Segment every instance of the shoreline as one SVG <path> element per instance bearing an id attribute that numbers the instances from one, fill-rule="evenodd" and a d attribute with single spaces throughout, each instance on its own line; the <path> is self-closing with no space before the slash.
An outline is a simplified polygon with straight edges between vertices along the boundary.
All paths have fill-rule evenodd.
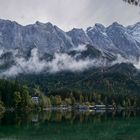
<path id="1" fill-rule="evenodd" d="M 27 108 L 20 109 L 10 108 L 6 108 L 4 112 L 8 112 L 21 111 L 76 111 L 74 110 L 79 111 L 125 111 L 123 110 L 128 111 L 139 111 L 140 109 L 139 107 L 135 108 L 133 107 L 123 108 L 125 107 L 111 108 L 107 107 L 103 108 L 97 108 L 93 107 L 95 108 L 90 108 L 89 106 L 79 107 L 73 106 L 63 107 L 57 106 L 59 107 L 54 107 L 38 108 L 34 109 L 30 108 L 26 109 Z"/>

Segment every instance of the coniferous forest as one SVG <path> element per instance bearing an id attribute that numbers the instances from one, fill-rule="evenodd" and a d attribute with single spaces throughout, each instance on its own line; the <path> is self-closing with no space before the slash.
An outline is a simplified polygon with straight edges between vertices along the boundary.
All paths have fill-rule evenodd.
<path id="1" fill-rule="evenodd" d="M 40 109 L 53 107 L 68 106 L 72 106 L 74 107 L 78 105 L 94 106 L 97 105 L 112 105 L 116 109 L 121 107 L 126 108 L 139 108 L 140 104 L 140 95 L 139 93 L 140 89 L 139 72 L 135 72 L 135 69 L 129 64 L 119 64 L 121 65 L 114 66 L 108 70 L 101 71 L 93 69 L 78 73 L 66 72 L 59 73 L 53 74 L 44 74 L 34 75 L 36 74 L 28 75 L 20 75 L 15 78 L 4 80 L 0 80 L 0 92 L 1 106 L 4 106 L 6 108 L 10 108 L 27 110 L 31 110 L 36 108 Z M 40 102 L 37 104 L 31 99 L 36 96 Z"/>

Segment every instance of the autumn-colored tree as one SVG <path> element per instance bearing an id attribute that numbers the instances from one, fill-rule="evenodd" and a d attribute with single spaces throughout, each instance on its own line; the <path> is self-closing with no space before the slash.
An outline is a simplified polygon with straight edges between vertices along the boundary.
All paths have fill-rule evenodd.
<path id="1" fill-rule="evenodd" d="M 57 95 L 55 97 L 55 105 L 59 105 L 57 106 L 61 105 L 62 101 L 61 96 Z"/>
<path id="2" fill-rule="evenodd" d="M 19 92 L 14 92 L 14 99 L 13 97 L 14 107 L 16 107 L 17 108 L 21 102 L 22 97 L 21 99 L 21 93 Z"/>
<path id="3" fill-rule="evenodd" d="M 72 105 L 72 101 L 71 98 L 65 98 L 65 101 L 66 105 Z"/>

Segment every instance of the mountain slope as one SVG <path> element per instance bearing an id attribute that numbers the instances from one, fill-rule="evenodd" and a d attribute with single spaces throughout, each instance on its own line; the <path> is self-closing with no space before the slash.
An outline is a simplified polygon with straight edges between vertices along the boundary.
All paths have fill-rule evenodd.
<path id="1" fill-rule="evenodd" d="M 89 27 L 85 32 L 83 29 L 77 29 L 75 28 L 68 32 L 66 32 L 48 22 L 49 23 L 41 23 L 37 21 L 36 23 L 31 25 L 23 26 L 15 22 L 7 20 L 0 20 L 0 76 L 2 77 L 15 76 L 21 73 L 31 74 L 34 73 L 38 74 L 46 72 L 47 73 L 54 73 L 64 71 L 75 72 L 79 72 L 93 68 L 98 68 L 103 69 L 107 67 L 108 68 L 118 63 L 131 63 L 139 68 L 140 46 L 140 23 L 131 26 L 125 27 L 115 22 L 107 28 L 101 24 L 97 24 L 93 27 Z"/>
<path id="2" fill-rule="evenodd" d="M 66 33 L 71 37 L 74 44 L 76 46 L 83 44 L 91 44 L 92 46 L 92 42 L 88 36 L 83 29 L 77 29 L 75 28 L 70 31 Z"/>
<path id="3" fill-rule="evenodd" d="M 64 88 L 72 90 L 75 89 L 83 91 L 87 93 L 91 93 L 96 91 L 98 93 L 113 94 L 111 93 L 118 94 L 139 94 L 140 87 L 140 83 L 137 79 L 139 78 L 139 73 L 132 65 L 128 64 L 118 64 L 109 68 L 103 69 L 96 69 L 92 68 L 84 71 L 82 72 L 61 72 L 53 74 L 45 74 L 33 75 L 35 74 L 25 75 L 23 74 L 16 77 L 16 80 L 20 81 L 21 83 L 25 83 L 32 87 L 32 86 L 37 85 L 39 85 L 46 93 L 46 94 L 52 91 L 54 91 L 58 89 L 64 89 Z"/>
<path id="4" fill-rule="evenodd" d="M 27 25 L 28 26 L 23 26 L 15 22 L 14 22 L 7 20 L 2 20 L 1 18 L 0 23 L 0 49 L 12 49 L 19 48 L 22 50 L 24 50 L 36 47 L 39 48 L 40 51 L 45 52 L 49 54 L 52 54 L 56 52 L 68 52 L 71 48 L 76 48 L 80 45 L 90 45 L 95 47 L 99 50 L 103 52 L 117 55 L 119 54 L 125 57 L 129 56 L 138 57 L 140 56 L 140 24 L 138 23 L 134 25 L 126 27 L 123 26 L 117 23 L 114 23 L 108 27 L 105 27 L 101 24 L 95 24 L 95 26 L 94 27 L 90 27 L 85 31 L 82 29 L 77 29 L 75 28 L 70 31 L 66 32 L 48 22 L 49 23 L 41 23 L 37 21 L 35 24 Z"/>
<path id="5" fill-rule="evenodd" d="M 117 23 L 113 23 L 112 25 L 107 28 L 107 33 L 110 38 L 115 46 L 120 50 L 121 50 L 125 53 L 129 55 L 130 55 L 134 56 L 139 57 L 140 51 L 140 46 L 138 46 L 137 42 L 136 42 L 134 37 L 130 34 L 128 32 L 127 28 L 126 28 L 121 25 Z"/>
<path id="6" fill-rule="evenodd" d="M 0 20 L 0 44 L 1 48 L 9 49 L 22 48 L 30 48 L 37 47 L 42 51 L 44 51 L 48 53 L 52 53 L 61 51 L 66 50 L 74 46 L 71 41 L 71 37 L 67 36 L 65 32 L 50 23 L 42 24 L 44 23 L 36 22 L 36 23 L 32 25 L 22 26 L 18 24 L 15 22 L 13 22 L 5 20 Z"/>

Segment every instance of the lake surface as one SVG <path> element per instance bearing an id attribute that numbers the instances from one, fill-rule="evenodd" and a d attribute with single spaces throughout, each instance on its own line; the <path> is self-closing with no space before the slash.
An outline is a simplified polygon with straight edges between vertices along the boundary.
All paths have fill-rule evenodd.
<path id="1" fill-rule="evenodd" d="M 93 111 L 93 112 L 88 111 L 84 112 L 75 111 L 73 112 L 44 112 L 36 113 L 38 112 L 26 113 L 14 112 L 12 113 L 8 112 L 2 115 L 0 115 L 0 140 L 140 140 L 140 112 L 132 111 L 110 112 L 96 111 L 98 112 Z"/>

